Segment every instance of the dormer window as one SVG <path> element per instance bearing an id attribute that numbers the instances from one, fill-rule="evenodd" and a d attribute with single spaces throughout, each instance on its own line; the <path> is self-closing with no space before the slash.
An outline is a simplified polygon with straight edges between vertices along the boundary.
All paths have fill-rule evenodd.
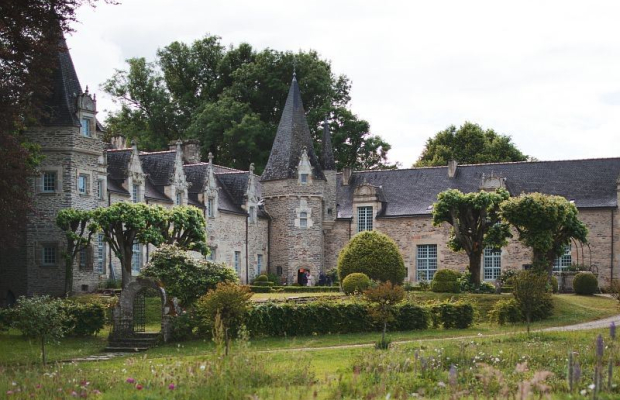
<path id="1" fill-rule="evenodd" d="M 212 198 L 208 198 L 207 201 L 207 216 L 211 218 L 212 218 L 215 216 L 214 209 L 214 199 Z"/>
<path id="2" fill-rule="evenodd" d="M 92 119 L 87 117 L 82 117 L 81 122 L 81 132 L 82 136 L 87 137 L 92 137 L 91 127 Z"/>
<path id="3" fill-rule="evenodd" d="M 139 185 L 135 184 L 132 187 L 132 200 L 134 203 L 138 203 L 139 201 L 140 190 L 139 189 Z"/>
<path id="4" fill-rule="evenodd" d="M 256 216 L 256 210 L 255 206 L 250 206 L 249 209 L 249 216 L 248 214 L 249 221 L 250 223 L 254 223 L 256 220 L 255 214 Z"/>
<path id="5" fill-rule="evenodd" d="M 307 184 L 308 180 L 308 174 L 304 173 L 300 174 L 300 180 L 301 184 Z"/>
<path id="6" fill-rule="evenodd" d="M 182 194 L 181 192 L 177 192 L 176 197 L 176 205 L 181 205 L 182 203 Z"/>

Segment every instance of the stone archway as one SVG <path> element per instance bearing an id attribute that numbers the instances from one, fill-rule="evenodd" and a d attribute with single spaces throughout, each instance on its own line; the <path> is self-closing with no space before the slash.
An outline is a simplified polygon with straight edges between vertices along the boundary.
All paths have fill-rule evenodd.
<path id="1" fill-rule="evenodd" d="M 154 291 L 159 295 L 161 302 L 161 330 L 160 334 L 164 342 L 168 341 L 170 337 L 170 319 L 175 313 L 175 308 L 172 302 L 168 299 L 164 288 L 158 285 L 156 281 L 146 278 L 139 277 L 122 290 L 118 303 L 113 311 L 113 327 L 110 335 L 110 339 L 129 338 L 133 338 L 144 334 L 141 329 L 136 329 L 137 323 L 136 319 L 137 315 L 140 311 L 140 305 L 135 302 L 144 300 L 144 293 L 148 290 Z"/>

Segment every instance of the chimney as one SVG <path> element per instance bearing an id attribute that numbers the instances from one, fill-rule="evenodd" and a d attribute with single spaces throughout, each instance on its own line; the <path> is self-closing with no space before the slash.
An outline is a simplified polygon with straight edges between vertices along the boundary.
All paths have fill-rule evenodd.
<path id="1" fill-rule="evenodd" d="M 111 136 L 110 141 L 111 149 L 122 149 L 130 147 L 127 144 L 127 139 L 121 135 L 117 135 L 112 137 Z"/>
<path id="2" fill-rule="evenodd" d="M 344 167 L 342 171 L 342 185 L 344 186 L 349 185 L 349 183 L 352 173 L 352 169 L 349 167 Z"/>
<path id="3" fill-rule="evenodd" d="M 448 163 L 448 177 L 450 178 L 454 178 L 457 172 L 457 170 L 458 164 L 456 160 L 450 160 Z"/>
<path id="4" fill-rule="evenodd" d="M 183 156 L 183 160 L 184 164 L 193 164 L 201 162 L 200 145 L 200 141 L 196 139 L 186 139 L 182 141 L 181 145 Z M 169 150 L 176 150 L 177 141 L 171 141 L 169 144 Z"/>

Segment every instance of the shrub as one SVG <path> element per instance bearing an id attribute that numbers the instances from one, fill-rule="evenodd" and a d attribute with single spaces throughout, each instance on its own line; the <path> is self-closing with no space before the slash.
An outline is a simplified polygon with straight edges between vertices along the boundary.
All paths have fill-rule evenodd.
<path id="1" fill-rule="evenodd" d="M 194 314 L 190 312 L 185 312 L 173 317 L 171 320 L 171 327 L 170 332 L 172 341 L 183 341 L 191 339 L 194 335 L 194 331 L 197 326 L 197 322 Z"/>
<path id="2" fill-rule="evenodd" d="M 214 336 L 218 336 L 218 332 L 221 328 L 224 337 L 219 338 L 225 342 L 224 343 L 226 347 L 226 355 L 230 346 L 230 336 L 236 335 L 243 324 L 247 313 L 250 307 L 250 299 L 252 295 L 246 285 L 242 286 L 232 283 L 219 283 L 215 290 L 210 291 L 199 299 L 196 305 L 196 315 L 199 322 L 199 326 L 203 331 L 207 329 L 215 331 Z"/>
<path id="3" fill-rule="evenodd" d="M 63 301 L 58 299 L 53 299 L 48 296 L 34 296 L 30 298 L 20 297 L 15 308 L 15 312 L 12 327 L 21 331 L 22 335 L 31 338 L 36 338 L 41 340 L 42 352 L 42 363 L 46 364 L 46 358 L 45 343 L 49 340 L 56 340 L 64 336 L 67 316 L 63 308 Z"/>
<path id="4" fill-rule="evenodd" d="M 595 293 L 598 289 L 598 282 L 597 278 L 594 274 L 586 272 L 580 272 L 574 277 L 573 284 L 573 288 L 575 293 L 579 295 L 591 295 Z"/>
<path id="5" fill-rule="evenodd" d="M 458 279 L 461 292 L 464 292 L 480 294 L 492 294 L 496 293 L 496 289 L 494 285 L 488 282 L 482 282 L 478 285 L 474 283 L 471 279 L 471 273 L 466 271 L 463 275 L 462 273 Z"/>
<path id="6" fill-rule="evenodd" d="M 269 293 L 273 292 L 273 291 L 272 287 L 268 286 L 256 285 L 250 285 L 249 288 L 250 291 L 254 293 Z"/>
<path id="7" fill-rule="evenodd" d="M 445 329 L 450 329 L 454 328 L 461 329 L 465 329 L 473 325 L 475 311 L 474 306 L 470 303 L 462 301 L 456 302 L 444 302 L 432 305 L 430 310 L 433 320 L 433 324 L 436 328 L 441 325 Z"/>
<path id="8" fill-rule="evenodd" d="M 426 329 L 428 328 L 430 321 L 430 313 L 428 309 L 421 307 L 417 305 L 405 302 L 400 304 L 396 308 L 396 318 L 394 322 L 395 329 L 403 331 Z"/>
<path id="9" fill-rule="evenodd" d="M 387 281 L 374 288 L 369 289 L 364 292 L 364 299 L 370 303 L 369 313 L 372 318 L 383 326 L 381 342 L 384 346 L 381 349 L 387 349 L 388 345 L 386 341 L 387 324 L 395 320 L 396 305 L 401 302 L 404 298 L 405 293 L 402 286 L 393 285 L 391 281 Z"/>
<path id="10" fill-rule="evenodd" d="M 272 282 L 273 282 L 274 286 L 278 286 L 281 285 L 281 278 L 279 275 L 271 273 L 268 273 L 267 276 L 269 281 Z"/>
<path id="11" fill-rule="evenodd" d="M 253 284 L 255 286 L 271 287 L 274 286 L 274 283 L 269 281 L 254 281 Z"/>
<path id="12" fill-rule="evenodd" d="M 287 293 L 304 293 L 323 292 L 327 292 L 340 293 L 340 288 L 337 286 L 279 286 L 277 287 L 273 287 L 274 291 L 279 291 Z"/>
<path id="13" fill-rule="evenodd" d="M 510 299 L 501 300 L 495 303 L 493 307 L 489 312 L 490 321 L 497 323 L 500 325 L 504 325 L 507 323 L 518 323 L 523 321 L 524 319 L 518 304 L 514 298 Z"/>
<path id="14" fill-rule="evenodd" d="M 394 284 L 402 284 L 406 274 L 403 258 L 395 242 L 386 235 L 376 231 L 365 231 L 355 235 L 341 251 L 338 258 L 338 274 L 341 281 L 348 275 L 357 272 L 366 274 L 369 278 L 383 282 L 390 281 Z"/>
<path id="15" fill-rule="evenodd" d="M 362 273 L 353 273 L 346 276 L 342 282 L 342 287 L 345 294 L 350 295 L 356 293 L 360 293 L 364 291 L 369 288 L 371 283 L 369 278 L 366 274 Z"/>
<path id="16" fill-rule="evenodd" d="M 14 317 L 14 310 L 11 308 L 0 308 L 0 332 L 5 331 L 9 329 L 13 321 Z"/>
<path id="17" fill-rule="evenodd" d="M 171 245 L 164 245 L 154 253 L 150 261 L 140 273 L 144 276 L 155 278 L 161 282 L 169 296 L 177 298 L 182 306 L 186 307 L 192 305 L 197 299 L 208 291 L 214 289 L 219 282 L 239 282 L 236 272 L 226 265 L 203 260 L 199 260 L 193 257 L 187 252 Z"/>
<path id="18" fill-rule="evenodd" d="M 552 275 L 548 284 L 549 286 L 549 291 L 550 291 L 555 294 L 556 293 L 558 293 L 559 289 L 559 285 L 557 277 Z"/>
<path id="19" fill-rule="evenodd" d="M 433 292 L 442 293 L 442 292 L 449 293 L 460 293 L 460 284 L 458 280 L 460 276 L 460 273 L 454 270 L 448 269 L 441 269 L 436 272 L 433 277 L 431 284 L 431 289 Z"/>
<path id="20" fill-rule="evenodd" d="M 104 328 L 106 319 L 105 306 L 98 302 L 80 302 L 69 300 L 63 302 L 62 307 L 67 316 L 65 323 L 65 331 L 68 336 L 88 336 L 95 335 Z"/>
<path id="21" fill-rule="evenodd" d="M 553 311 L 553 304 L 551 296 L 547 291 L 548 274 L 542 273 L 535 270 L 520 271 L 514 278 L 514 284 L 513 295 L 518 305 L 521 312 L 525 318 L 529 334 L 530 322 L 536 319 L 542 319 L 551 315 Z"/>

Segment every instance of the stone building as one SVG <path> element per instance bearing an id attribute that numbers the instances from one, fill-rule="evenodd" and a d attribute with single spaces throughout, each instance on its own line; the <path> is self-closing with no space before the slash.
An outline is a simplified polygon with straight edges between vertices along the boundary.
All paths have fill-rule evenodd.
<path id="1" fill-rule="evenodd" d="M 555 263 L 559 271 L 574 263 L 585 264 L 598 271 L 601 285 L 619 277 L 620 249 L 620 158 L 462 165 L 452 162 L 448 166 L 381 171 L 336 171 L 329 130 L 325 123 L 320 157 L 315 153 L 297 80 L 293 78 L 271 153 L 262 177 L 255 175 L 253 167 L 244 171 L 214 164 L 213 156 L 201 162 L 199 142 L 190 140 L 171 143 L 168 151 L 142 152 L 134 144 L 127 149 L 124 140 L 117 138 L 108 143 L 103 140 L 103 127 L 97 122 L 96 96 L 82 90 L 68 51 L 59 54 L 53 95 L 50 99 L 50 116 L 44 126 L 28 131 L 29 138 L 40 145 L 45 156 L 39 175 L 31 184 L 36 212 L 28 217 L 22 232 L 16 232 L 23 240 L 23 247 L 0 255 L 0 303 L 10 303 L 19 295 L 62 294 L 64 286 L 62 251 L 66 243 L 54 220 L 58 210 L 69 207 L 91 209 L 121 201 L 143 202 L 165 206 L 191 205 L 201 209 L 207 221 L 207 238 L 213 260 L 227 263 L 236 270 L 242 282 L 250 282 L 257 275 L 268 272 L 279 275 L 283 283 L 292 284 L 298 281 L 300 271 L 310 271 L 317 283 L 319 275 L 335 268 L 339 251 L 356 232 L 375 229 L 384 232 L 396 241 L 406 262 L 408 282 L 429 280 L 438 268 L 466 269 L 467 259 L 464 253 L 454 253 L 446 247 L 450 226 L 433 227 L 431 221 L 432 206 L 441 191 L 452 188 L 467 192 L 505 188 L 513 195 L 538 192 L 562 196 L 574 202 L 589 230 L 589 246 L 572 245 Z M 91 292 L 101 282 L 111 278 L 120 278 L 120 264 L 101 237 L 97 235 L 90 249 L 80 254 L 74 265 L 74 291 Z M 503 269 L 519 269 L 530 262 L 530 251 L 513 240 L 501 251 L 484 251 L 482 277 L 494 281 Z M 155 249 L 136 244 L 132 262 L 136 275 Z"/>

